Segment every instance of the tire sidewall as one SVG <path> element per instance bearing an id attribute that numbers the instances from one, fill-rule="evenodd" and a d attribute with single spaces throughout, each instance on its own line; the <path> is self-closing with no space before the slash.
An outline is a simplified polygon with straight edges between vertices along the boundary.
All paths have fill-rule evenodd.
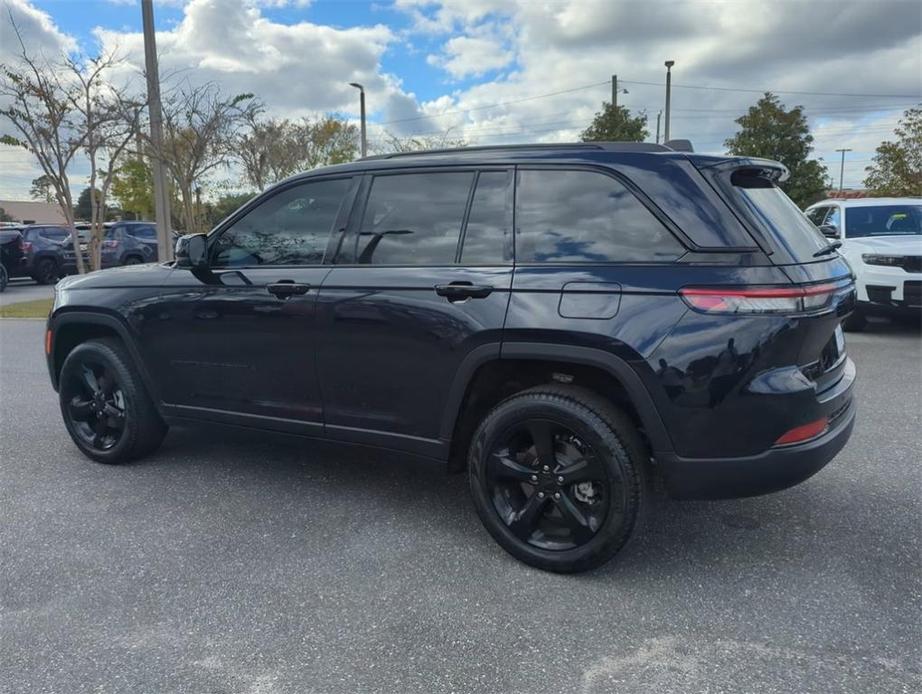
<path id="1" fill-rule="evenodd" d="M 53 284 L 57 281 L 58 271 L 57 263 L 51 258 L 44 257 L 39 259 L 36 264 L 36 271 L 33 279 L 40 284 L 47 285 Z M 43 272 L 45 268 L 49 268 L 49 272 Z"/>
<path id="2" fill-rule="evenodd" d="M 59 403 L 63 419 L 68 432 L 74 442 L 83 453 L 95 461 L 108 464 L 115 464 L 123 462 L 128 459 L 140 434 L 138 408 L 140 395 L 133 376 L 110 347 L 100 343 L 91 341 L 77 346 L 68 355 L 62 367 L 60 381 Z M 68 410 L 68 404 L 74 393 L 68 383 L 74 376 L 75 369 L 79 368 L 84 360 L 90 360 L 104 365 L 112 371 L 123 396 L 125 405 L 125 429 L 123 435 L 112 448 L 102 451 L 93 448 L 85 443 L 77 432 Z"/>
<path id="3" fill-rule="evenodd" d="M 530 564 L 551 570 L 568 571 L 590 568 L 606 561 L 628 540 L 639 512 L 638 496 L 632 491 L 641 481 L 617 432 L 603 419 L 595 413 L 577 406 L 541 400 L 537 393 L 513 398 L 501 404 L 487 416 L 473 437 L 469 458 L 469 480 L 475 507 L 484 525 L 497 542 L 514 556 Z M 547 419 L 566 427 L 583 439 L 599 457 L 608 474 L 606 489 L 611 505 L 605 519 L 593 538 L 585 544 L 568 550 L 545 550 L 526 543 L 512 533 L 497 513 L 485 481 L 484 467 L 487 456 L 494 446 L 512 427 L 528 419 Z M 614 507 L 616 495 L 620 498 L 621 514 Z"/>

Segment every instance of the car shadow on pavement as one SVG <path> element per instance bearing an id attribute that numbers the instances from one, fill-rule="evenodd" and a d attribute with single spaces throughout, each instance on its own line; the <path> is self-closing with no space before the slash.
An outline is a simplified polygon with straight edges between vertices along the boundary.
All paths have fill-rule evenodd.
<path id="1" fill-rule="evenodd" d="M 231 479 L 235 492 L 247 495 L 254 504 L 260 494 L 271 500 L 276 493 L 303 495 L 306 504 L 320 489 L 329 507 L 320 521 L 333 522 L 349 508 L 372 509 L 393 519 L 411 533 L 416 526 L 454 545 L 466 546 L 486 560 L 500 562 L 501 570 L 535 571 L 507 556 L 483 531 L 470 500 L 466 475 L 448 473 L 443 465 L 397 453 L 286 436 L 207 426 L 202 428 L 173 427 L 160 452 L 137 466 L 172 469 L 179 474 L 194 473 L 198 481 L 213 476 L 215 488 Z M 817 504 L 838 505 L 826 495 L 822 498 L 801 488 L 763 497 L 709 502 L 676 501 L 659 492 L 652 492 L 640 531 L 611 563 L 581 576 L 586 580 L 618 583 L 647 580 L 653 572 L 662 576 L 712 573 L 721 566 L 735 572 L 739 566 L 789 560 L 800 551 L 808 555 L 821 540 L 809 519 L 824 513 Z M 798 551 L 796 535 L 806 527 L 812 539 Z"/>

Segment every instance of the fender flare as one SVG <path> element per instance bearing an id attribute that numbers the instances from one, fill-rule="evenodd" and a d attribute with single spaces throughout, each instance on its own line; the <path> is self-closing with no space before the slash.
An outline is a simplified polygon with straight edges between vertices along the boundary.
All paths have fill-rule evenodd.
<path id="1" fill-rule="evenodd" d="M 497 343 L 482 345 L 471 351 L 460 364 L 448 394 L 440 434 L 443 440 L 450 440 L 468 386 L 478 368 L 488 362 L 496 360 L 544 360 L 573 363 L 599 368 L 607 372 L 623 386 L 636 410 L 655 455 L 673 452 L 673 445 L 651 395 L 638 373 L 628 362 L 607 351 L 593 348 L 554 343 L 504 342 L 501 346 Z"/>
<path id="2" fill-rule="evenodd" d="M 48 326 L 52 333 L 51 352 L 48 356 L 48 364 L 53 386 L 57 391 L 58 387 L 58 375 L 61 365 L 56 363 L 55 356 L 56 338 L 60 328 L 67 325 L 93 325 L 106 327 L 114 331 L 125 345 L 138 371 L 151 398 L 159 410 L 160 397 L 154 381 L 148 371 L 129 327 L 120 317 L 107 313 L 93 311 L 71 310 L 66 310 L 52 316 Z"/>

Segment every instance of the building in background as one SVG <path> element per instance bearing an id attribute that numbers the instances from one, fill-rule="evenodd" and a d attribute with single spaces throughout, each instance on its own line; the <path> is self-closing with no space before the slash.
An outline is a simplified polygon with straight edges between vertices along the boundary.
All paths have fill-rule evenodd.
<path id="1" fill-rule="evenodd" d="M 22 201 L 0 200 L 0 206 L 9 217 L 18 222 L 29 223 L 66 224 L 66 219 L 58 204 L 35 201 Z"/>

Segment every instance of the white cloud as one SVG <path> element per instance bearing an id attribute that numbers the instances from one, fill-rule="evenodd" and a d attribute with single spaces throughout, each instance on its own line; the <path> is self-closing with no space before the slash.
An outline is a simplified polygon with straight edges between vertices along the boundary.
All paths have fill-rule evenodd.
<path id="1" fill-rule="evenodd" d="M 443 56 L 430 55 L 427 59 L 430 64 L 441 66 L 455 78 L 461 78 L 471 76 L 479 76 L 489 71 L 502 68 L 509 64 L 513 58 L 513 54 L 504 48 L 500 41 L 491 38 L 462 36 L 452 38 L 446 42 L 443 48 Z"/>

